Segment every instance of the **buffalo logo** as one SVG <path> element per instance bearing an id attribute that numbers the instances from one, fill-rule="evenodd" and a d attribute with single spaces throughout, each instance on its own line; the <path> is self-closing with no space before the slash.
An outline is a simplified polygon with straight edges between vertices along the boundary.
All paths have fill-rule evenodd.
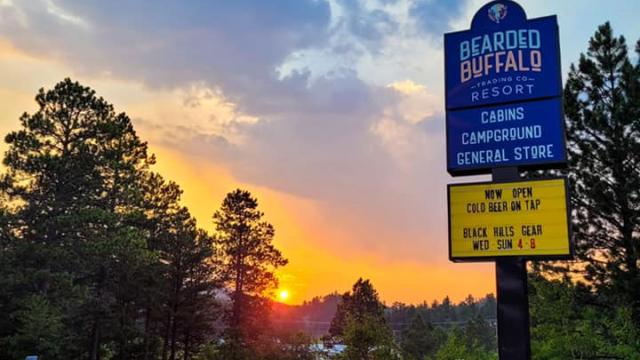
<path id="1" fill-rule="evenodd" d="M 488 15 L 491 20 L 498 24 L 507 16 L 507 9 L 506 5 L 500 3 L 496 4 L 495 4 L 488 9 Z"/>

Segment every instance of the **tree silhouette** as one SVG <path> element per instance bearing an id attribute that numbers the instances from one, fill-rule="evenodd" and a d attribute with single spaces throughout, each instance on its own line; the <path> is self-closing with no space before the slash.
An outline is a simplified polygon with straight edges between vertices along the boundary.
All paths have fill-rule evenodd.
<path id="1" fill-rule="evenodd" d="M 154 160 L 147 156 L 145 143 L 138 139 L 127 116 L 115 113 L 111 105 L 95 95 L 94 91 L 66 78 L 49 91 L 40 90 L 36 98 L 39 110 L 32 115 L 25 113 L 20 120 L 23 129 L 8 134 L 5 139 L 9 147 L 3 160 L 8 169 L 2 180 L 2 191 L 21 205 L 16 215 L 24 243 L 19 246 L 30 253 L 19 254 L 26 267 L 32 269 L 33 283 L 31 291 L 48 294 L 50 301 L 46 302 L 51 307 L 61 306 L 65 315 L 79 312 L 88 328 L 75 327 L 74 345 L 66 344 L 71 349 L 84 347 L 80 340 L 84 334 L 89 334 L 88 346 L 91 360 L 99 358 L 101 341 L 111 324 L 105 320 L 113 310 L 124 304 L 116 301 L 116 290 L 127 276 L 122 273 L 123 268 L 116 262 L 125 260 L 121 256 L 139 255 L 146 259 L 145 244 L 142 234 L 129 226 L 133 205 L 131 201 L 136 193 L 135 176 Z M 76 298 L 85 289 L 88 295 Z M 49 293 L 54 287 L 60 294 Z M 130 275 L 133 268 L 126 268 Z"/>
<path id="2" fill-rule="evenodd" d="M 572 206 L 574 210 L 574 234 L 580 260 L 586 262 L 586 277 L 602 294 L 609 296 L 608 304 L 627 304 L 631 306 L 636 328 L 640 328 L 640 196 L 640 65 L 631 63 L 624 37 L 614 37 L 610 23 L 600 26 L 589 42 L 588 52 L 581 55 L 578 66 L 572 65 L 565 88 L 565 107 L 570 165 L 569 171 L 572 187 Z M 640 42 L 635 52 L 640 53 Z"/>
<path id="3" fill-rule="evenodd" d="M 392 332 L 384 319 L 369 313 L 357 317 L 351 314 L 347 315 L 346 321 L 344 329 L 343 340 L 346 347 L 345 351 L 340 358 L 348 360 L 354 359 L 361 360 L 388 360 L 401 359 L 400 352 L 395 343 Z"/>
<path id="4" fill-rule="evenodd" d="M 286 265 L 287 261 L 272 243 L 275 232 L 272 225 L 262 220 L 264 214 L 258 210 L 258 201 L 247 191 L 238 189 L 226 195 L 220 209 L 214 213 L 213 218 L 217 232 L 216 239 L 220 250 L 221 260 L 220 277 L 229 290 L 232 301 L 232 307 L 229 317 L 230 332 L 234 332 L 240 337 L 239 341 L 246 341 L 249 330 L 256 332 L 266 323 L 266 308 L 268 304 L 264 298 L 264 291 L 276 287 L 278 283 L 274 273 L 276 268 Z"/>
<path id="5" fill-rule="evenodd" d="M 384 307 L 380 300 L 377 292 L 369 281 L 359 278 L 353 286 L 352 291 L 344 294 L 332 320 L 329 332 L 334 340 L 341 340 L 348 346 L 343 358 L 350 359 L 398 359 L 399 352 L 394 342 L 393 336 L 384 316 Z"/>
<path id="6" fill-rule="evenodd" d="M 401 345 L 405 358 L 409 360 L 410 359 L 420 360 L 430 356 L 434 355 L 441 344 L 444 340 L 445 334 L 436 328 L 430 323 L 424 320 L 420 313 L 416 313 L 411 320 L 409 324 L 403 332 L 402 337 Z"/>
<path id="7" fill-rule="evenodd" d="M 364 280 L 360 277 L 353 286 L 351 292 L 347 292 L 342 295 L 341 301 L 338 305 L 329 330 L 329 334 L 334 337 L 340 337 L 344 334 L 344 330 L 348 317 L 352 317 L 356 321 L 363 319 L 365 315 L 372 316 L 379 319 L 384 319 L 384 308 L 379 299 L 378 293 L 373 287 L 369 280 Z"/>

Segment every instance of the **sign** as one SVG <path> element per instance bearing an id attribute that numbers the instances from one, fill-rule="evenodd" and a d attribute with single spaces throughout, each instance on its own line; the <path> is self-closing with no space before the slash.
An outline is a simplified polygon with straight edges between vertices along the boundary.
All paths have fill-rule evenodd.
<path id="1" fill-rule="evenodd" d="M 562 92 L 558 27 L 556 15 L 528 20 L 524 11 L 516 2 L 504 0 L 491 2 L 482 7 L 474 16 L 470 30 L 445 34 L 446 106 L 448 110 L 461 108 L 548 97 L 560 96 Z"/>
<path id="2" fill-rule="evenodd" d="M 494 260 L 499 257 L 514 256 L 543 259 L 564 259 L 572 257 L 572 247 L 569 234 L 569 217 L 566 178 L 543 180 L 532 180 L 502 183 L 477 183 L 448 185 L 449 221 L 449 256 L 452 261 L 479 260 Z"/>
<path id="3" fill-rule="evenodd" d="M 448 171 L 453 176 L 478 173 L 487 173 L 493 168 L 506 166 L 537 167 L 543 164 L 566 164 L 564 129 L 561 101 L 562 91 L 558 27 L 556 16 L 550 16 L 528 20 L 522 7 L 513 1 L 505 0 L 491 2 L 483 6 L 474 16 L 470 30 L 444 34 L 445 60 L 445 87 L 447 119 L 447 137 Z M 487 131 L 487 135 L 507 132 L 516 127 L 528 128 L 539 126 L 544 122 L 544 129 L 536 128 L 536 137 L 519 143 L 515 141 L 504 150 L 504 141 L 487 142 L 476 149 L 483 151 L 469 154 L 469 160 L 459 161 L 459 154 L 474 150 L 463 148 L 462 143 L 461 132 L 469 130 L 476 131 Z M 502 150 L 507 151 L 518 146 L 534 146 L 553 145 L 556 149 L 551 156 L 545 152 L 544 159 L 538 156 L 522 157 L 516 160 L 515 155 L 502 157 Z M 536 101 L 554 99 L 554 103 L 542 113 L 543 107 L 534 105 Z M 480 109 L 493 112 L 493 122 L 488 122 Z M 501 116 L 517 116 L 517 121 L 499 121 Z"/>
<path id="4" fill-rule="evenodd" d="M 449 113 L 447 137 L 448 151 L 448 171 L 458 174 L 470 174 L 487 167 L 562 164 L 566 163 L 565 139 L 561 116 L 562 106 L 560 97 L 545 100 L 468 109 Z"/>

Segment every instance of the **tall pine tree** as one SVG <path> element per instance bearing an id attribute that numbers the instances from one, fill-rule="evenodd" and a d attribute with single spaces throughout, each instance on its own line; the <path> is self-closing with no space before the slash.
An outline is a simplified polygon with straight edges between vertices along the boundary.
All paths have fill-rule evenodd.
<path id="1" fill-rule="evenodd" d="M 366 316 L 384 320 L 384 307 L 380 301 L 378 294 L 369 280 L 364 280 L 360 277 L 353 286 L 351 292 L 347 292 L 343 294 L 340 302 L 337 307 L 335 315 L 332 319 L 329 331 L 330 335 L 338 338 L 342 337 L 349 317 L 353 318 L 357 321 L 362 319 Z"/>
<path id="2" fill-rule="evenodd" d="M 265 297 L 265 291 L 277 287 L 278 283 L 274 270 L 279 267 L 286 265 L 287 261 L 272 243 L 275 233 L 273 226 L 263 220 L 264 213 L 258 209 L 258 201 L 247 191 L 238 189 L 226 195 L 220 209 L 214 213 L 213 218 L 217 232 L 217 243 L 220 250 L 222 263 L 220 269 L 221 278 L 230 292 L 232 305 L 228 320 L 230 353 L 227 358 L 237 358 L 242 356 L 235 351 L 246 347 L 267 327 L 269 302 Z"/>
<path id="3" fill-rule="evenodd" d="M 380 302 L 378 294 L 369 280 L 360 279 L 352 286 L 352 291 L 344 294 L 332 320 L 329 332 L 334 340 L 341 340 L 347 347 L 343 358 L 348 359 L 399 359 L 400 352 L 394 341 L 393 335 L 384 315 L 384 305 Z"/>
<path id="4" fill-rule="evenodd" d="M 96 96 L 93 90 L 67 79 L 48 91 L 41 89 L 36 98 L 38 109 L 33 115 L 25 114 L 20 118 L 22 129 L 8 134 L 6 138 L 9 148 L 3 161 L 8 170 L 2 180 L 2 190 L 19 206 L 16 215 L 16 230 L 22 237 L 17 256 L 23 263 L 24 274 L 30 279 L 26 294 L 40 294 L 48 299 L 47 304 L 65 315 L 64 322 L 73 335 L 65 336 L 71 343 L 65 344 L 71 357 L 77 351 L 88 350 L 91 359 L 99 359 L 102 336 L 109 324 L 105 321 L 113 304 L 112 297 L 107 296 L 107 288 L 113 284 L 109 264 L 103 261 L 116 252 L 120 246 L 118 242 L 134 239 L 118 237 L 125 232 L 131 234 L 114 211 L 116 204 L 115 184 L 109 185 L 108 165 L 130 156 L 138 163 L 146 160 L 133 154 L 146 151 L 146 144 L 138 142 L 120 151 L 120 159 L 115 158 L 107 145 L 121 137 L 126 138 L 132 131 L 128 118 L 122 114 L 116 115 L 111 105 Z"/>
<path id="5" fill-rule="evenodd" d="M 624 37 L 615 37 L 610 23 L 601 26 L 590 40 L 588 51 L 580 57 L 578 66 L 571 66 L 564 94 L 570 164 L 569 171 L 572 187 L 573 227 L 579 260 L 586 264 L 586 279 L 595 286 L 602 295 L 607 295 L 606 303 L 611 305 L 620 304 L 631 306 L 636 327 L 640 327 L 640 271 L 639 267 L 640 243 L 640 65 L 631 62 Z M 640 52 L 640 42 L 635 51 Z"/>

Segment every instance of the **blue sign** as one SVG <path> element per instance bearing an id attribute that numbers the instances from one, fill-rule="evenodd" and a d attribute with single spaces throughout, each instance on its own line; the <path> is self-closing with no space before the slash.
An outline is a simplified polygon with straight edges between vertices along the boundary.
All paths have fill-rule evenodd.
<path id="1" fill-rule="evenodd" d="M 547 100 L 499 105 L 448 112 L 447 144 L 448 148 L 448 172 L 453 173 L 474 173 L 474 170 L 496 167 L 546 164 L 563 164 L 566 160 L 564 129 L 562 125 L 562 109 L 561 98 L 552 98 Z"/>
<path id="2" fill-rule="evenodd" d="M 446 98 L 446 106 L 448 110 L 466 107 L 495 104 L 505 102 L 557 96 L 561 95 L 561 76 L 557 18 L 553 16 L 527 20 L 523 9 L 514 1 L 494 1 L 482 7 L 473 18 L 471 30 L 445 34 Z"/>
<path id="3" fill-rule="evenodd" d="M 556 16 L 550 16 L 528 20 L 521 6 L 511 0 L 498 0 L 484 5 L 474 16 L 470 30 L 445 34 L 445 88 L 447 119 L 448 170 L 453 176 L 489 172 L 491 168 L 507 166 L 520 166 L 561 165 L 566 163 L 564 132 L 561 101 L 562 91 L 558 27 Z M 520 118 L 516 121 L 484 122 L 483 114 L 503 114 Z M 470 143 L 460 136 L 471 136 L 467 132 L 482 136 L 498 136 L 487 139 L 481 138 L 481 143 Z M 537 152 L 540 148 L 534 147 L 536 153 L 520 153 L 529 146 L 547 146 L 554 148 L 551 152 Z M 526 131 L 537 131 L 520 136 L 520 126 Z"/>

